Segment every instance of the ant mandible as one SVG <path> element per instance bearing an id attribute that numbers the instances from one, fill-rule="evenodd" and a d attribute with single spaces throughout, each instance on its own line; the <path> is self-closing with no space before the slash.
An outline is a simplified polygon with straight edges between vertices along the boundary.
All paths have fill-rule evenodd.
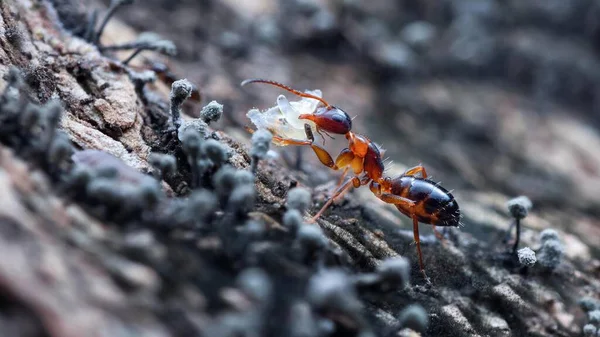
<path id="1" fill-rule="evenodd" d="M 315 222 L 335 200 L 339 198 L 352 187 L 358 188 L 367 184 L 373 194 L 382 201 L 395 205 L 400 212 L 412 219 L 413 223 L 413 231 L 419 262 L 420 270 L 426 280 L 429 280 L 425 272 L 421 249 L 418 222 L 432 225 L 436 236 L 441 237 L 435 229 L 436 226 L 455 227 L 460 226 L 460 212 L 458 204 L 450 192 L 428 178 L 425 168 L 420 165 L 409 169 L 396 178 L 384 177 L 384 165 L 379 147 L 367 137 L 352 132 L 352 121 L 346 112 L 330 104 L 322 98 L 296 90 L 288 86 L 274 81 L 261 79 L 249 79 L 242 82 L 242 85 L 253 83 L 264 83 L 279 87 L 301 97 L 316 99 L 325 105 L 312 113 L 300 114 L 299 119 L 313 121 L 318 132 L 337 134 L 343 134 L 348 141 L 348 147 L 343 149 L 334 161 L 331 155 L 324 149 L 314 143 L 314 137 L 310 125 L 304 124 L 307 140 L 287 139 L 274 135 L 273 139 L 282 145 L 295 145 L 310 146 L 313 150 L 322 164 L 334 170 L 344 169 L 341 178 L 333 194 L 316 214 L 310 220 L 311 224 Z M 355 175 L 344 183 L 344 179 L 350 168 Z"/>

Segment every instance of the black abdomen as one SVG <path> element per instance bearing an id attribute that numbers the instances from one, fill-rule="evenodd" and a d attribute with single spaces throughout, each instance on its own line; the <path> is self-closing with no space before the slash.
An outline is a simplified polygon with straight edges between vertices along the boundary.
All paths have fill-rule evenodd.
<path id="1" fill-rule="evenodd" d="M 434 182 L 429 180 L 410 176 L 402 176 L 392 181 L 392 194 L 398 195 L 411 200 L 415 203 L 414 211 L 419 222 L 440 226 L 459 226 L 460 214 L 458 205 L 451 193 Z M 411 216 L 410 209 L 407 205 L 396 205 L 399 210 L 407 216 Z"/>

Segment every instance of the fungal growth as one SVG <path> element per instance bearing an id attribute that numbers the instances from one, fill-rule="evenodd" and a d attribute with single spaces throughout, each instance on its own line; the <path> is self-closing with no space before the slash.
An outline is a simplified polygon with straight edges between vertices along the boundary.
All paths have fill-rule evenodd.
<path id="1" fill-rule="evenodd" d="M 252 146 L 250 154 L 252 159 L 251 164 L 251 170 L 255 175 L 258 167 L 258 162 L 266 157 L 269 150 L 270 144 L 273 138 L 273 136 L 268 130 L 264 129 L 260 129 L 252 135 Z"/>
<path id="2" fill-rule="evenodd" d="M 170 108 L 172 119 L 173 125 L 177 130 L 181 127 L 182 123 L 181 116 L 181 106 L 186 99 L 191 96 L 193 86 L 187 79 L 184 79 L 173 82 L 170 95 Z"/>
<path id="3" fill-rule="evenodd" d="M 520 239 L 521 225 L 521 220 L 525 218 L 532 206 L 532 202 L 528 197 L 524 196 L 519 196 L 508 201 L 506 205 L 510 214 L 514 220 L 511 224 L 507 234 L 509 237 L 512 228 L 516 226 L 516 235 L 515 242 L 512 249 L 516 255 Z"/>
<path id="4" fill-rule="evenodd" d="M 223 113 L 223 105 L 214 100 L 204 106 L 200 112 L 200 117 L 205 123 L 209 124 L 218 121 L 221 117 Z"/>
<path id="5" fill-rule="evenodd" d="M 529 267 L 533 266 L 536 262 L 537 261 L 536 256 L 534 251 L 528 247 L 526 247 L 521 249 L 517 251 L 519 262 L 522 266 Z"/>
<path id="6" fill-rule="evenodd" d="M 564 253 L 564 248 L 558 237 L 558 233 L 552 229 L 544 229 L 540 234 L 541 247 L 538 252 L 538 256 L 539 264 L 549 270 L 553 270 L 560 264 L 562 257 Z"/>

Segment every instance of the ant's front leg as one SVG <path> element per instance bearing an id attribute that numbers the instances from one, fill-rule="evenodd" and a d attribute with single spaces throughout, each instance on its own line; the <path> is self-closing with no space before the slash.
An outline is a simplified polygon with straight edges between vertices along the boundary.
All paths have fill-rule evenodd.
<path id="1" fill-rule="evenodd" d="M 302 145 L 306 146 L 306 145 L 310 146 L 312 144 L 310 141 L 304 140 L 300 140 L 288 138 L 281 138 L 283 137 L 273 135 L 273 142 L 280 145 L 280 146 L 297 145 Z"/>
<path id="2" fill-rule="evenodd" d="M 308 141 L 305 141 L 307 146 L 308 144 L 313 150 L 322 164 L 334 170 L 338 170 L 338 167 L 331 156 L 326 150 L 319 146 L 314 144 L 315 139 L 311 128 L 309 124 L 304 124 L 305 133 L 307 137 Z"/>

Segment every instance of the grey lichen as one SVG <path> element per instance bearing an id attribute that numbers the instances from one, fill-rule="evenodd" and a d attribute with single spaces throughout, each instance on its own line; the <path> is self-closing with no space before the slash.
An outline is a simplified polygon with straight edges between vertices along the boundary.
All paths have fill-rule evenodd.
<path id="1" fill-rule="evenodd" d="M 76 165 L 67 178 L 68 186 L 74 198 L 86 202 L 90 207 L 89 211 L 95 215 L 126 226 L 144 221 L 155 214 L 156 206 L 165 196 L 158 182 L 150 176 L 143 174 L 130 167 L 117 158 L 105 152 L 96 150 L 85 150 L 73 154 L 72 158 Z M 97 205 L 103 205 L 103 207 L 94 207 Z"/>
<path id="2" fill-rule="evenodd" d="M 556 231 L 549 229 L 545 229 L 540 235 L 540 239 L 542 244 L 537 254 L 538 260 L 540 265 L 550 270 L 555 269 L 559 265 L 564 254 L 564 248 L 562 244 L 559 240 Z"/>
<path id="3" fill-rule="evenodd" d="M 306 264 L 319 266 L 323 259 L 323 254 L 329 242 L 327 237 L 321 228 L 315 225 L 304 224 L 298 228 L 296 236 L 296 241 L 299 251 L 299 257 L 300 261 Z"/>
<path id="4" fill-rule="evenodd" d="M 532 202 L 528 197 L 524 196 L 520 196 L 507 201 L 507 207 L 511 215 L 516 219 L 522 219 L 527 216 L 529 211 L 532 207 Z"/>
<path id="5" fill-rule="evenodd" d="M 316 308 L 325 309 L 331 309 L 338 310 L 342 312 L 348 312 L 352 314 L 356 314 L 361 310 L 362 306 L 357 297 L 357 294 L 347 274 L 340 270 L 334 269 L 320 272 L 312 277 L 308 285 L 307 294 L 308 301 Z"/>
<path id="6" fill-rule="evenodd" d="M 600 310 L 600 300 L 590 297 L 582 297 L 578 302 L 578 303 L 583 310 L 586 311 Z"/>
<path id="7" fill-rule="evenodd" d="M 583 328 L 583 336 L 588 337 L 596 337 L 597 335 L 597 331 L 598 331 L 597 327 L 592 324 L 586 324 Z"/>
<path id="8" fill-rule="evenodd" d="M 426 311 L 421 305 L 417 304 L 412 304 L 403 309 L 400 313 L 398 320 L 400 325 L 404 328 L 409 328 L 415 331 L 422 333 L 426 331 L 429 324 L 429 317 Z"/>
<path id="9" fill-rule="evenodd" d="M 556 230 L 552 229 L 544 229 L 540 234 L 540 240 L 541 242 L 545 242 L 551 240 L 558 240 L 559 238 L 558 233 Z"/>
<path id="10" fill-rule="evenodd" d="M 186 79 L 182 79 L 176 81 L 172 83 L 170 97 L 170 109 L 173 125 L 178 130 L 182 123 L 181 118 L 181 106 L 185 100 L 191 96 L 193 87 L 191 83 Z"/>
<path id="11" fill-rule="evenodd" d="M 304 222 L 301 214 L 298 210 L 294 209 L 291 209 L 286 212 L 283 217 L 283 224 L 288 228 L 291 233 L 296 233 L 301 226 L 303 226 Z"/>
<path id="12" fill-rule="evenodd" d="M 377 267 L 374 273 L 370 273 L 360 274 L 353 277 L 356 286 L 360 293 L 381 294 L 395 291 L 407 287 L 410 281 L 410 264 L 409 260 L 403 257 L 398 256 L 384 259 Z"/>
<path id="13" fill-rule="evenodd" d="M 235 173 L 235 183 L 236 185 L 249 184 L 253 184 L 255 180 L 255 176 L 250 172 L 246 170 L 237 170 Z"/>
<path id="14" fill-rule="evenodd" d="M 258 129 L 252 136 L 252 146 L 250 154 L 252 159 L 251 166 L 251 171 L 256 174 L 257 169 L 259 160 L 261 160 L 266 157 L 267 153 L 269 150 L 270 146 L 273 136 L 270 132 L 264 129 Z"/>
<path id="15" fill-rule="evenodd" d="M 519 261 L 519 262 L 522 266 L 529 267 L 533 266 L 536 262 L 537 261 L 536 256 L 534 251 L 528 247 L 524 247 L 526 248 L 519 249 L 517 253 Z"/>
<path id="16" fill-rule="evenodd" d="M 524 196 L 519 196 L 508 201 L 506 205 L 509 212 L 514 219 L 514 220 L 509 229 L 508 233 L 509 235 L 514 225 L 516 228 L 516 235 L 515 242 L 513 246 L 513 254 L 516 254 L 520 240 L 521 224 L 521 220 L 525 218 L 532 206 L 532 202 L 528 197 Z"/>
<path id="17" fill-rule="evenodd" d="M 381 278 L 381 282 L 389 282 L 395 285 L 403 287 L 408 285 L 410 281 L 410 264 L 409 260 L 403 257 L 386 258 L 377 268 L 377 273 Z"/>
<path id="18" fill-rule="evenodd" d="M 228 158 L 227 152 L 224 146 L 218 141 L 213 139 L 209 139 L 203 142 L 201 148 L 203 156 L 204 154 L 211 162 L 212 166 L 219 167 L 225 163 Z"/>
<path id="19" fill-rule="evenodd" d="M 200 134 L 196 132 L 192 129 L 187 129 L 181 136 L 181 140 L 182 148 L 187 157 L 190 170 L 192 175 L 190 184 L 193 188 L 198 186 L 201 174 L 204 173 L 200 165 L 200 148 L 203 140 Z"/>
<path id="20" fill-rule="evenodd" d="M 203 121 L 199 119 L 191 119 L 193 120 L 180 121 L 181 125 L 177 128 L 177 132 L 178 138 L 181 142 L 181 135 L 189 130 L 198 133 L 203 139 L 207 138 L 208 130 L 208 125 Z"/>
<path id="21" fill-rule="evenodd" d="M 208 173 L 216 171 L 224 165 L 225 165 L 230 155 L 225 145 L 214 139 L 205 139 L 203 135 L 194 128 L 185 128 L 183 132 L 179 135 L 182 144 L 182 148 L 187 158 L 191 173 L 190 187 L 195 188 L 204 184 L 208 178 Z"/>
<path id="22" fill-rule="evenodd" d="M 139 71 L 132 69 L 127 69 L 127 74 L 128 72 L 129 77 L 134 84 L 138 94 L 142 94 L 144 86 L 148 83 L 152 83 L 156 81 L 157 75 L 155 71 L 149 70 L 145 70 Z"/>
<path id="23" fill-rule="evenodd" d="M 256 195 L 254 185 L 244 184 L 245 185 L 237 186 L 231 193 L 228 202 L 228 209 L 233 213 L 239 216 L 247 214 L 254 207 Z"/>
<path id="24" fill-rule="evenodd" d="M 272 283 L 267 274 L 264 270 L 257 268 L 247 268 L 241 272 L 237 279 L 237 283 L 241 290 L 253 299 L 261 303 L 265 303 L 271 298 L 273 289 L 272 288 Z"/>
<path id="25" fill-rule="evenodd" d="M 310 206 L 312 201 L 312 197 L 311 193 L 308 189 L 300 187 L 296 187 L 289 190 L 287 197 L 286 204 L 287 209 L 295 209 L 299 211 L 299 212 L 303 212 L 307 210 Z"/>
<path id="26" fill-rule="evenodd" d="M 192 192 L 193 193 L 189 196 L 188 207 L 189 207 L 188 212 L 194 220 L 202 222 L 207 222 L 209 217 L 213 216 L 215 211 L 218 207 L 217 199 L 213 193 L 207 190 L 203 189 L 199 189 Z"/>
<path id="27" fill-rule="evenodd" d="M 588 313 L 589 322 L 596 325 L 600 325 L 600 310 L 596 309 L 598 310 L 593 310 L 589 312 Z"/>
<path id="28" fill-rule="evenodd" d="M 151 153 L 148 159 L 149 163 L 155 168 L 154 174 L 157 179 L 161 180 L 168 176 L 169 176 L 175 173 L 177 169 L 177 165 L 175 157 L 171 155 L 167 154 L 155 153 Z"/>
<path id="29" fill-rule="evenodd" d="M 290 310 L 290 315 L 295 318 L 290 322 L 289 333 L 288 331 L 289 336 L 294 337 L 310 337 L 319 336 L 319 326 L 316 321 L 316 318 L 312 312 L 311 308 L 306 302 L 302 301 L 293 305 Z"/>
<path id="30" fill-rule="evenodd" d="M 205 123 L 209 124 L 218 121 L 221 117 L 223 113 L 223 105 L 213 100 L 201 109 L 200 114 L 200 119 L 204 121 Z"/>
<path id="31" fill-rule="evenodd" d="M 236 174 L 236 170 L 232 167 L 228 165 L 225 165 L 218 170 L 212 177 L 212 183 L 215 189 L 215 191 L 220 200 L 222 204 L 225 204 L 231 192 L 237 184 Z"/>
<path id="32" fill-rule="evenodd" d="M 42 106 L 33 102 L 27 94 L 28 90 L 21 71 L 15 67 L 10 67 L 5 77 L 7 85 L 0 97 L 0 142 L 15 149 L 21 156 L 30 160 L 46 170 L 54 179 L 58 179 L 61 174 L 70 170 L 69 159 L 74 150 L 70 140 L 64 132 L 58 130 L 63 111 L 62 103 L 57 100 L 51 100 Z"/>

